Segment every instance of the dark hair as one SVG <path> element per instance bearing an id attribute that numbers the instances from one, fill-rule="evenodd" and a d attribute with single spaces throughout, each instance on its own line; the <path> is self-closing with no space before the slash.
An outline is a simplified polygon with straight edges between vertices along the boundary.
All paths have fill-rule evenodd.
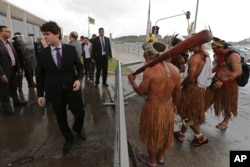
<path id="1" fill-rule="evenodd" d="M 0 25 L 0 30 L 1 32 L 3 28 L 7 28 L 7 26 Z"/>
<path id="2" fill-rule="evenodd" d="M 101 27 L 100 29 L 99 27 L 99 31 L 100 31 L 105 29 Z"/>
<path id="3" fill-rule="evenodd" d="M 40 27 L 40 29 L 43 33 L 44 32 L 50 32 L 54 34 L 59 34 L 59 38 L 61 41 L 61 29 L 57 24 L 57 23 L 53 21 L 50 21 L 45 23 Z"/>
<path id="4" fill-rule="evenodd" d="M 224 49 L 228 49 L 229 47 L 230 45 L 231 47 L 231 44 L 227 42 L 226 41 L 216 37 L 213 37 L 213 40 L 212 45 L 214 45 L 218 46 L 219 43 L 220 46 L 219 47 L 223 48 Z"/>
<path id="5" fill-rule="evenodd" d="M 172 46 L 174 46 L 180 43 L 181 41 L 182 43 L 182 40 L 176 37 L 180 34 L 176 34 L 175 36 L 171 38 L 171 42 Z"/>

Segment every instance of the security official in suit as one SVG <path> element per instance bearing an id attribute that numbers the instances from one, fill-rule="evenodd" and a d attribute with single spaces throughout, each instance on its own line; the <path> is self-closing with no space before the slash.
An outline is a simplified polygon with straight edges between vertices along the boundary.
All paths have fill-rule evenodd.
<path id="1" fill-rule="evenodd" d="M 11 33 L 7 26 L 0 26 L 0 99 L 4 113 L 8 115 L 12 115 L 14 114 L 14 110 L 11 104 L 10 97 L 11 96 L 12 97 L 14 106 L 26 104 L 26 102 L 19 99 L 17 92 L 17 75 L 22 75 L 22 71 L 15 50 L 12 45 L 8 40 L 10 37 Z"/>
<path id="2" fill-rule="evenodd" d="M 104 34 L 104 30 L 103 28 L 99 28 L 99 36 L 93 39 L 92 48 L 92 55 L 91 53 L 92 61 L 95 63 L 96 67 L 95 88 L 96 87 L 98 87 L 100 76 L 102 72 L 102 82 L 103 86 L 108 86 L 107 82 L 108 66 L 108 62 L 109 60 L 112 61 L 112 53 L 111 49 L 110 42 L 109 38 L 105 37 Z"/>
<path id="3" fill-rule="evenodd" d="M 56 22 L 50 21 L 43 24 L 40 29 L 48 46 L 39 52 L 37 58 L 36 78 L 37 88 L 38 102 L 39 106 L 44 107 L 45 103 L 44 93 L 46 87 L 46 97 L 51 104 L 57 119 L 59 127 L 63 136 L 64 136 L 66 142 L 63 148 L 63 154 L 68 154 L 71 149 L 73 142 L 73 134 L 68 124 L 67 117 L 67 104 L 71 109 L 71 111 L 74 116 L 74 122 L 72 128 L 78 135 L 82 140 L 86 140 L 86 137 L 82 130 L 84 122 L 85 113 L 84 108 L 81 89 L 81 85 L 83 77 L 83 65 L 79 58 L 77 53 L 75 47 L 61 42 L 61 29 Z"/>

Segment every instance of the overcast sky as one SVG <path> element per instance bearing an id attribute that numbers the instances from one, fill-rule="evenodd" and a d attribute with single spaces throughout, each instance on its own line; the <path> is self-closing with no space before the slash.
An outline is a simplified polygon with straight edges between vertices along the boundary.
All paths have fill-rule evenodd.
<path id="1" fill-rule="evenodd" d="M 88 15 L 95 19 L 95 25 L 90 25 L 90 34 L 94 33 L 98 33 L 98 28 L 102 26 L 105 30 L 105 34 L 107 37 L 111 33 L 113 37 L 132 35 L 145 35 L 148 15 L 149 0 L 7 0 L 10 2 L 46 20 L 52 20 L 57 22 L 63 29 L 63 34 L 67 35 L 72 31 L 76 31 L 81 35 L 88 36 Z M 214 35 L 227 41 L 239 41 L 250 37 L 250 25 L 248 20 L 250 1 L 248 0 L 199 0 L 199 4 L 196 31 L 196 33 L 210 26 Z M 191 11 L 191 16 L 189 22 L 195 21 L 195 16 L 197 0 L 151 0 L 151 19 L 153 26 L 159 18 L 169 17 L 183 13 L 183 11 Z M 163 20 L 156 23 L 160 27 L 159 34 L 163 36 L 167 35 L 176 34 L 187 35 L 187 30 L 188 22 L 185 15 Z"/>

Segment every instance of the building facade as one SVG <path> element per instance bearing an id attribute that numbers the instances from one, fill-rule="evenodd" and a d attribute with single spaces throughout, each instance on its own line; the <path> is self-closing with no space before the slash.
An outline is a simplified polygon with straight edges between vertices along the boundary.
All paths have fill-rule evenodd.
<path id="1" fill-rule="evenodd" d="M 4 25 L 8 27 L 11 31 L 13 36 L 15 32 L 19 32 L 23 34 L 24 36 L 25 37 L 32 36 L 36 38 L 40 38 L 43 36 L 42 35 L 40 31 L 40 26 L 47 21 L 34 15 L 9 2 L 5 0 L 0 0 L 0 25 Z"/>

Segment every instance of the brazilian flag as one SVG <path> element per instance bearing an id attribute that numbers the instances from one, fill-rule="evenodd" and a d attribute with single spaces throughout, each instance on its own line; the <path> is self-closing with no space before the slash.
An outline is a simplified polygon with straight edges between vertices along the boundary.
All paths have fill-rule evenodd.
<path id="1" fill-rule="evenodd" d="M 90 17 L 88 17 L 89 24 L 93 24 L 94 26 L 95 22 L 95 19 Z"/>

